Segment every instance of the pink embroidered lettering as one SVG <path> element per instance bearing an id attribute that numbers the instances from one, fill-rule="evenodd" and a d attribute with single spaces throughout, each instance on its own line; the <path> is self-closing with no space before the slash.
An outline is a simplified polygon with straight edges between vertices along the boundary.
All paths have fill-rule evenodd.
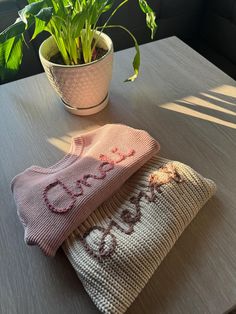
<path id="1" fill-rule="evenodd" d="M 116 239 L 114 235 L 110 232 L 110 229 L 106 229 L 102 227 L 98 226 L 95 226 L 87 231 L 84 235 L 84 239 L 83 244 L 87 252 L 92 256 L 97 259 L 101 260 L 101 258 L 107 257 L 111 255 L 113 251 L 116 246 Z M 91 244 L 88 244 L 88 238 L 89 236 L 93 236 L 93 233 L 96 234 L 96 240 L 97 238 L 96 244 L 94 241 L 91 248 Z M 109 243 L 109 245 L 105 244 Z"/>
<path id="2" fill-rule="evenodd" d="M 74 206 L 76 199 L 74 195 L 60 180 L 56 180 L 56 181 L 50 184 L 44 189 L 43 196 L 46 206 L 51 210 L 56 213 L 62 213 L 66 212 L 72 208 Z M 52 201 L 51 203 L 48 196 L 49 191 L 54 188 L 57 186 L 61 187 L 62 191 L 62 193 L 66 193 L 68 196 L 70 200 L 70 202 L 68 206 L 63 208 L 59 208 L 54 206 Z"/>
<path id="3" fill-rule="evenodd" d="M 115 148 L 112 148 L 111 152 L 118 155 L 119 157 L 115 160 L 113 160 L 106 155 L 102 154 L 99 157 L 101 161 L 105 161 L 111 164 L 115 164 L 119 163 L 124 160 L 128 157 L 132 156 L 135 152 L 133 149 L 128 150 L 128 152 L 126 153 L 120 152 L 118 148 L 117 147 L 113 147 Z"/>
<path id="4" fill-rule="evenodd" d="M 134 154 L 134 150 L 130 149 L 127 153 L 120 152 L 118 148 L 114 148 L 110 151 L 119 155 L 119 158 L 115 161 L 110 159 L 105 155 L 100 154 L 99 159 L 102 161 L 97 170 L 99 174 L 88 174 L 84 175 L 82 179 L 78 179 L 75 183 L 76 187 L 76 191 L 72 191 L 64 184 L 59 180 L 54 181 L 56 182 L 51 183 L 44 189 L 43 194 L 43 198 L 46 205 L 48 209 L 56 213 L 65 213 L 69 210 L 72 209 L 75 204 L 77 197 L 84 195 L 84 191 L 83 186 L 88 187 L 92 187 L 92 184 L 87 180 L 91 179 L 96 180 L 101 180 L 105 179 L 108 172 L 114 169 L 115 164 L 119 163 Z M 50 203 L 48 196 L 48 192 L 53 188 L 57 186 L 58 184 L 62 188 L 62 192 L 64 192 L 64 198 L 69 198 L 70 202 L 69 205 L 63 208 L 59 208 L 55 207 L 52 201 Z"/>
<path id="5" fill-rule="evenodd" d="M 149 180 L 147 186 L 141 186 L 144 188 L 149 190 L 147 191 L 140 191 L 138 195 L 130 197 L 130 201 L 134 206 L 134 210 L 131 212 L 130 210 L 126 209 L 121 212 L 120 218 L 120 222 L 115 221 L 115 220 L 111 218 L 107 228 L 96 226 L 94 226 L 86 231 L 83 235 L 79 237 L 81 242 L 88 253 L 95 258 L 100 262 L 105 258 L 110 257 L 114 252 L 116 248 L 117 244 L 117 240 L 112 232 L 112 228 L 115 227 L 125 234 L 130 235 L 134 231 L 134 227 L 136 223 L 140 221 L 141 217 L 141 207 L 140 202 L 142 198 L 145 198 L 149 203 L 153 203 L 161 192 L 162 185 L 169 183 L 173 181 L 179 184 L 184 181 L 182 177 L 170 162 L 150 175 Z M 94 230 L 99 230 L 99 237 L 93 234 Z M 90 236 L 94 239 L 87 241 Z M 128 227 L 124 228 L 124 223 L 128 225 Z"/>

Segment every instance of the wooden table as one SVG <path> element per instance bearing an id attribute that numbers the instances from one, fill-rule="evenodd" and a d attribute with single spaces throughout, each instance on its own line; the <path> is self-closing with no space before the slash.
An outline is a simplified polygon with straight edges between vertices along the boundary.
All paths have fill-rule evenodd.
<path id="1" fill-rule="evenodd" d="M 178 39 L 174 37 L 141 46 L 142 66 L 139 79 L 134 83 L 122 83 L 131 72 L 131 60 L 134 50 L 130 49 L 116 53 L 110 99 L 110 105 L 101 113 L 88 117 L 72 116 L 64 110 L 61 102 L 48 83 L 44 73 L 8 84 L 0 86 L 0 221 L 0 314 L 32 314 L 99 313 L 90 300 L 62 251 L 53 259 L 45 257 L 37 247 L 27 247 L 23 240 L 23 229 L 16 214 L 16 210 L 9 186 L 12 177 L 31 165 L 49 166 L 62 157 L 69 148 L 71 136 L 97 127 L 107 123 L 118 122 L 146 130 L 161 143 L 161 155 L 190 165 L 202 174 L 215 180 L 218 186 L 218 193 L 204 208 L 181 237 L 133 305 L 128 310 L 129 314 L 152 314 L 161 313 L 174 314 L 205 313 L 220 314 L 236 302 L 236 82 L 230 78 Z"/>

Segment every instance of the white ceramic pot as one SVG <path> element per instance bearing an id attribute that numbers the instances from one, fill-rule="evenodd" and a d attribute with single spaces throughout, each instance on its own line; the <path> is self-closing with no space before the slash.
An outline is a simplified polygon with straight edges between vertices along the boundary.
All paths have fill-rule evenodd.
<path id="1" fill-rule="evenodd" d="M 103 33 L 102 33 L 99 39 L 97 46 L 109 51 L 100 59 L 87 64 L 79 65 L 62 65 L 53 63 L 49 61 L 51 57 L 57 53 L 58 49 L 54 40 L 51 36 L 42 43 L 39 49 L 39 56 L 49 81 L 61 98 L 66 109 L 70 112 L 77 115 L 90 115 L 98 112 L 105 108 L 108 102 L 108 92 L 112 74 L 113 52 L 113 45 L 110 37 Z M 98 36 L 98 31 L 94 36 Z"/>

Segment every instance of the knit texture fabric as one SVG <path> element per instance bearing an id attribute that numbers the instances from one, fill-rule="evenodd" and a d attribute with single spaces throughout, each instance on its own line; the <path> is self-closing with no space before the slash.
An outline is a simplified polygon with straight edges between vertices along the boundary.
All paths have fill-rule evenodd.
<path id="1" fill-rule="evenodd" d="M 108 314 L 119 314 L 124 313 L 138 295 L 181 234 L 209 198 L 214 194 L 216 187 L 213 181 L 206 179 L 189 167 L 179 162 L 167 160 L 155 156 L 147 163 L 123 185 L 121 189 L 89 216 L 84 223 L 71 234 L 63 245 L 64 251 L 73 266 L 85 289 L 101 312 Z"/>
<path id="2" fill-rule="evenodd" d="M 27 169 L 22 173 L 15 177 L 12 182 L 12 189 L 17 207 L 17 211 L 20 219 L 25 229 L 25 240 L 28 245 L 38 245 L 46 255 L 54 256 L 59 247 L 68 236 L 77 227 L 104 201 L 108 198 L 135 172 L 155 154 L 159 151 L 159 144 L 146 132 L 142 130 L 137 130 L 124 125 L 110 124 L 84 134 L 73 139 L 70 152 L 60 161 L 56 164 L 48 168 L 44 168 L 33 166 Z"/>

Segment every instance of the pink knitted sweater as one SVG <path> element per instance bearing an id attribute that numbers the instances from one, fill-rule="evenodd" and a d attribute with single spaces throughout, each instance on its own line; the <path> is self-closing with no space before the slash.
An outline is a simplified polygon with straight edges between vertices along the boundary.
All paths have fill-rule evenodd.
<path id="1" fill-rule="evenodd" d="M 142 130 L 137 130 L 123 125 L 109 124 L 81 135 L 73 139 L 70 151 L 64 158 L 54 165 L 48 168 L 33 166 L 16 176 L 12 182 L 12 189 L 17 207 L 17 212 L 25 230 L 25 242 L 30 245 L 38 245 L 46 255 L 54 256 L 58 248 L 70 234 L 104 201 L 108 198 L 135 172 L 159 150 L 159 145 L 149 134 Z"/>

